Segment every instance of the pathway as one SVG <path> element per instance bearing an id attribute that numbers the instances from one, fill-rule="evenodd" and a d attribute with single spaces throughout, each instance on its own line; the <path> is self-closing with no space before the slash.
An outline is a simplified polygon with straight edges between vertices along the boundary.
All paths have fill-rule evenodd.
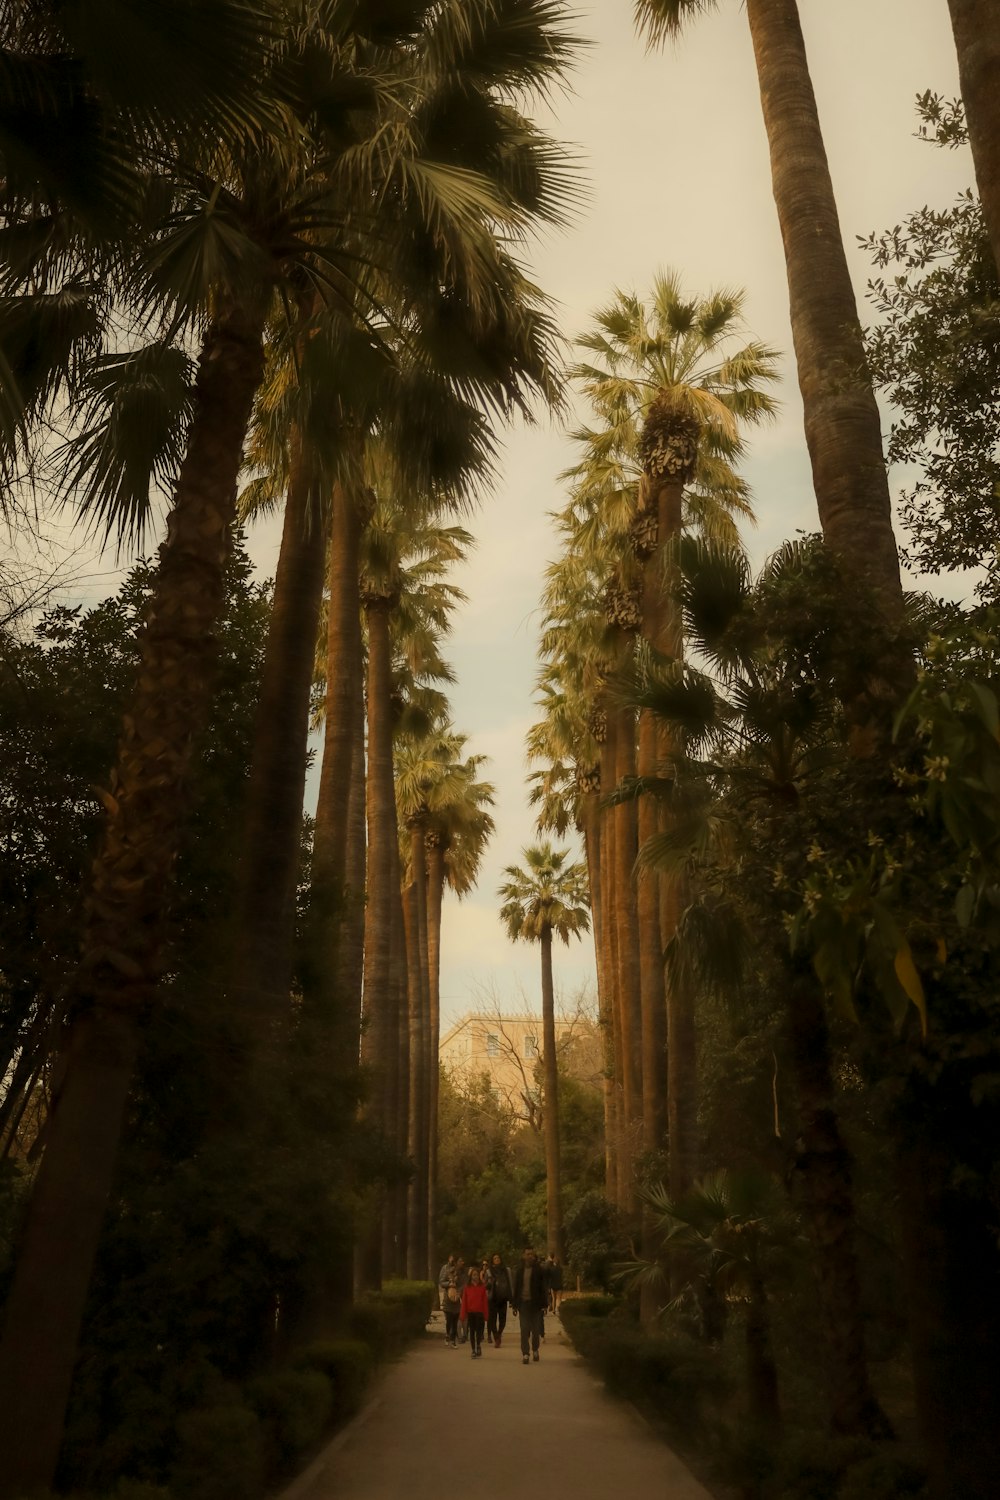
<path id="1" fill-rule="evenodd" d="M 557 1318 L 549 1318 L 539 1364 L 522 1365 L 516 1320 L 510 1320 L 501 1350 L 484 1345 L 482 1358 L 472 1361 L 467 1345 L 453 1350 L 444 1344 L 442 1317 L 435 1313 L 430 1335 L 380 1378 L 370 1404 L 333 1442 L 281 1500 L 522 1500 L 617 1500 L 626 1495 L 642 1500 L 712 1500 L 706 1491 L 632 1409 L 608 1396 L 561 1333 Z"/>

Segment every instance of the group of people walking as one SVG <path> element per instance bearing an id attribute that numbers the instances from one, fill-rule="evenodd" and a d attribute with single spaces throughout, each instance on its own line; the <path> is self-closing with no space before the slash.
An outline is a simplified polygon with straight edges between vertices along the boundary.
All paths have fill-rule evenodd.
<path id="1" fill-rule="evenodd" d="M 527 1364 L 540 1359 L 540 1344 L 544 1337 L 544 1319 L 546 1311 L 557 1312 L 562 1288 L 562 1269 L 554 1253 L 541 1263 L 535 1250 L 529 1247 L 524 1250 L 521 1261 L 511 1270 L 498 1252 L 476 1265 L 468 1266 L 463 1258 L 452 1254 L 441 1268 L 438 1281 L 441 1307 L 445 1320 L 445 1342 L 452 1348 L 468 1339 L 473 1359 L 481 1357 L 484 1330 L 490 1345 L 501 1348 L 509 1310 L 519 1320 L 522 1363 Z"/>

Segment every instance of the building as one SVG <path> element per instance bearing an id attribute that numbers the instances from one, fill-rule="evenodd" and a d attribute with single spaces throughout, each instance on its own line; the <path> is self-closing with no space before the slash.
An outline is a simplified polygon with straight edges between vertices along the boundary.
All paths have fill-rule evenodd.
<path id="1" fill-rule="evenodd" d="M 540 1093 L 536 1077 L 536 1065 L 542 1052 L 542 1018 L 538 1015 L 523 1014 L 513 1015 L 469 1013 L 454 1024 L 440 1039 L 439 1060 L 458 1085 L 468 1084 L 485 1074 L 494 1093 L 511 1104 L 518 1114 L 524 1114 L 529 1100 L 537 1103 Z M 591 1018 L 579 1015 L 557 1018 L 555 1022 L 557 1047 L 573 1075 L 587 1081 L 595 1074 L 600 1075 L 600 1045 L 598 1028 Z"/>

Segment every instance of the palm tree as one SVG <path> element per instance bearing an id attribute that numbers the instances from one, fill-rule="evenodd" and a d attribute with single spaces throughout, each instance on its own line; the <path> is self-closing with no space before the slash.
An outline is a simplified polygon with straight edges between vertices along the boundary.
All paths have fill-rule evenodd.
<path id="1" fill-rule="evenodd" d="M 465 739 L 443 723 L 416 740 L 404 741 L 396 753 L 397 807 L 410 826 L 409 880 L 423 884 L 425 893 L 422 903 L 425 913 L 425 937 L 421 948 L 426 957 L 426 1045 L 419 1094 L 427 1113 L 420 1139 L 426 1139 L 426 1161 L 419 1164 L 419 1176 L 426 1179 L 426 1221 L 427 1265 L 432 1271 L 438 1246 L 435 1225 L 438 1124 L 440 1005 L 440 947 L 443 891 L 448 879 L 458 891 L 471 888 L 485 844 L 493 830 L 493 821 L 485 809 L 492 803 L 493 788 L 475 779 L 486 758 L 478 755 L 461 760 Z M 462 858 L 460 869 L 452 861 Z"/>
<path id="2" fill-rule="evenodd" d="M 815 494 L 824 536 L 852 573 L 868 581 L 879 597 L 888 623 L 899 618 L 902 597 L 878 411 L 866 366 L 864 348 L 811 81 L 796 0 L 747 0 L 746 9 L 753 43 L 770 154 L 773 190 L 785 251 L 792 331 Z M 715 7 L 716 0 L 635 0 L 636 23 L 652 45 L 677 36 L 688 19 Z"/>
<path id="3" fill-rule="evenodd" d="M 989 0 L 948 0 L 958 58 L 960 86 L 979 193 L 994 258 L 1000 271 L 1000 109 L 995 82 L 1000 62 L 1000 20 Z"/>
<path id="4" fill-rule="evenodd" d="M 548 842 L 524 848 L 524 866 L 507 866 L 504 873 L 508 878 L 498 891 L 503 901 L 500 916 L 511 940 L 538 941 L 541 950 L 542 982 L 544 1092 L 543 1097 L 547 1188 L 547 1230 L 549 1246 L 564 1256 L 561 1209 L 558 1104 L 558 1061 L 556 1049 L 552 957 L 553 933 L 568 945 L 571 936 L 579 937 L 590 927 L 586 869 L 581 863 L 567 864 L 568 850 L 555 850 Z"/>
<path id="5" fill-rule="evenodd" d="M 773 418 L 777 404 L 762 386 L 776 379 L 776 353 L 757 341 L 742 341 L 742 292 L 720 291 L 693 300 L 685 296 L 676 272 L 656 275 L 648 308 L 636 295 L 621 293 L 597 316 L 595 329 L 578 342 L 590 358 L 573 371 L 604 427 L 586 435 L 585 457 L 577 470 L 576 503 L 586 502 L 588 490 L 634 493 L 630 543 L 642 567 L 642 635 L 653 653 L 676 661 L 684 654 L 679 612 L 670 595 L 671 551 L 682 532 L 685 490 L 694 481 L 699 495 L 698 523 L 720 530 L 735 509 L 752 520 L 746 486 L 733 469 L 744 449 L 743 428 Z M 696 1156 L 696 1071 L 694 1019 L 682 995 L 664 990 L 662 953 L 673 932 L 680 896 L 670 881 L 640 879 L 637 893 L 642 1041 L 643 1143 L 647 1151 L 659 1151 L 669 1136 L 672 1192 L 682 1193 L 693 1179 Z M 652 778 L 671 749 L 649 713 L 641 713 L 636 771 L 640 778 Z M 648 796 L 638 801 L 637 836 L 640 848 L 656 835 L 663 810 Z M 619 778 L 631 770 L 626 761 L 619 769 Z"/>

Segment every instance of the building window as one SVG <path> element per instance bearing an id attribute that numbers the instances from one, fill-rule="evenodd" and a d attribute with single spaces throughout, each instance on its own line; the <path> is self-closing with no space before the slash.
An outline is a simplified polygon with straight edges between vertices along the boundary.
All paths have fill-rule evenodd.
<path id="1" fill-rule="evenodd" d="M 534 1035 L 529 1035 L 524 1037 L 524 1053 L 525 1059 L 530 1060 L 536 1059 L 538 1055 L 537 1039 Z"/>
<path id="2" fill-rule="evenodd" d="M 493 1034 L 487 1034 L 486 1043 L 487 1056 L 494 1059 L 500 1055 L 500 1046 L 498 1036 Z"/>

